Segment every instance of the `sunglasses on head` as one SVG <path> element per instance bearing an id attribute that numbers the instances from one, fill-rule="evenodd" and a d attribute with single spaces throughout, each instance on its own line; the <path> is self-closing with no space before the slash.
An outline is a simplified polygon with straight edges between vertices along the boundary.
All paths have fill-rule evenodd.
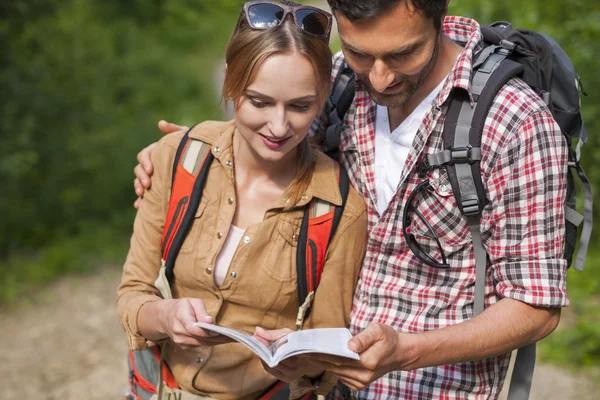
<path id="1" fill-rule="evenodd" d="M 265 30 L 279 26 L 290 13 L 292 15 L 295 22 L 302 30 L 308 34 L 328 41 L 331 30 L 332 22 L 332 16 L 327 12 L 315 7 L 301 5 L 295 6 L 289 6 L 273 1 L 253 1 L 244 3 L 243 12 L 250 27 L 257 30 Z M 238 30 L 242 17 L 241 15 L 234 32 Z"/>

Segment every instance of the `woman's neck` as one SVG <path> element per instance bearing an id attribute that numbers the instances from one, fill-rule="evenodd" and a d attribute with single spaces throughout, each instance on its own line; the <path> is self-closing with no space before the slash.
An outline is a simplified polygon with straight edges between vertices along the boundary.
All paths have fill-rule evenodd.
<path id="1" fill-rule="evenodd" d="M 270 182 L 285 190 L 296 176 L 296 150 L 290 151 L 283 159 L 275 161 L 267 161 L 260 157 L 257 153 L 252 150 L 236 131 L 233 136 L 233 153 L 235 161 L 235 179 L 244 181 L 251 180 L 265 181 Z"/>

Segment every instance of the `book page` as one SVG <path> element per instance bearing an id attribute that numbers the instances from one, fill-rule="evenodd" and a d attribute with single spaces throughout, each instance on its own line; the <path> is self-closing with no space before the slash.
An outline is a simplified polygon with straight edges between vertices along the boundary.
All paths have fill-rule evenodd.
<path id="1" fill-rule="evenodd" d="M 250 334 L 241 332 L 237 330 L 203 322 L 196 322 L 194 325 L 198 326 L 206 330 L 212 331 L 231 338 L 240 343 L 244 344 L 256 354 L 266 363 L 270 366 L 273 363 L 271 350 L 264 345 Z"/>
<path id="2" fill-rule="evenodd" d="M 196 322 L 195 325 L 207 330 L 212 331 L 231 338 L 238 342 L 243 344 L 260 357 L 265 363 L 271 367 L 275 367 L 282 360 L 295 355 L 310 353 L 318 353 L 334 355 L 359 360 L 360 358 L 358 354 L 348 349 L 348 342 L 352 336 L 347 328 L 327 328 L 313 329 L 293 332 L 281 338 L 274 342 L 268 348 L 264 345 L 250 333 L 246 333 L 233 329 L 202 322 Z"/>
<path id="3" fill-rule="evenodd" d="M 295 355 L 310 353 L 318 353 L 334 355 L 359 360 L 359 355 L 348 348 L 348 343 L 352 336 L 347 328 L 321 328 L 301 331 L 293 332 L 281 338 L 272 344 L 272 351 L 275 350 L 273 361 L 277 363 L 282 360 Z"/>

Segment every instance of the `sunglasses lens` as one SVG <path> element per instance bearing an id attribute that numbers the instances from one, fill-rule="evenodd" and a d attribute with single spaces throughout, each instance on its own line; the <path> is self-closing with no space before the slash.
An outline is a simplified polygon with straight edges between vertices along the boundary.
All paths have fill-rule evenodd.
<path id="1" fill-rule="evenodd" d="M 248 7 L 248 19 L 252 27 L 256 29 L 266 29 L 276 27 L 281 23 L 284 13 L 283 8 L 273 4 L 256 4 Z"/>
<path id="2" fill-rule="evenodd" d="M 328 27 L 329 21 L 328 17 L 323 13 L 308 9 L 300 9 L 295 12 L 298 23 L 303 30 L 314 35 L 321 36 L 325 36 Z"/>

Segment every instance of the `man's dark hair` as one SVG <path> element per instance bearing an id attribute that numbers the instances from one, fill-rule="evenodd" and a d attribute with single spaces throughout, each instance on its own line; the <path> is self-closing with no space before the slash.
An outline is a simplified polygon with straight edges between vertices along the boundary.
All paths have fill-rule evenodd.
<path id="1" fill-rule="evenodd" d="M 351 21 L 372 19 L 380 16 L 387 12 L 401 3 L 410 1 L 413 6 L 426 17 L 433 19 L 434 25 L 437 30 L 441 29 L 442 20 L 442 16 L 446 7 L 447 0 L 365 0 L 361 1 L 351 0 L 327 0 L 330 7 L 333 12 L 339 12 Z"/>

